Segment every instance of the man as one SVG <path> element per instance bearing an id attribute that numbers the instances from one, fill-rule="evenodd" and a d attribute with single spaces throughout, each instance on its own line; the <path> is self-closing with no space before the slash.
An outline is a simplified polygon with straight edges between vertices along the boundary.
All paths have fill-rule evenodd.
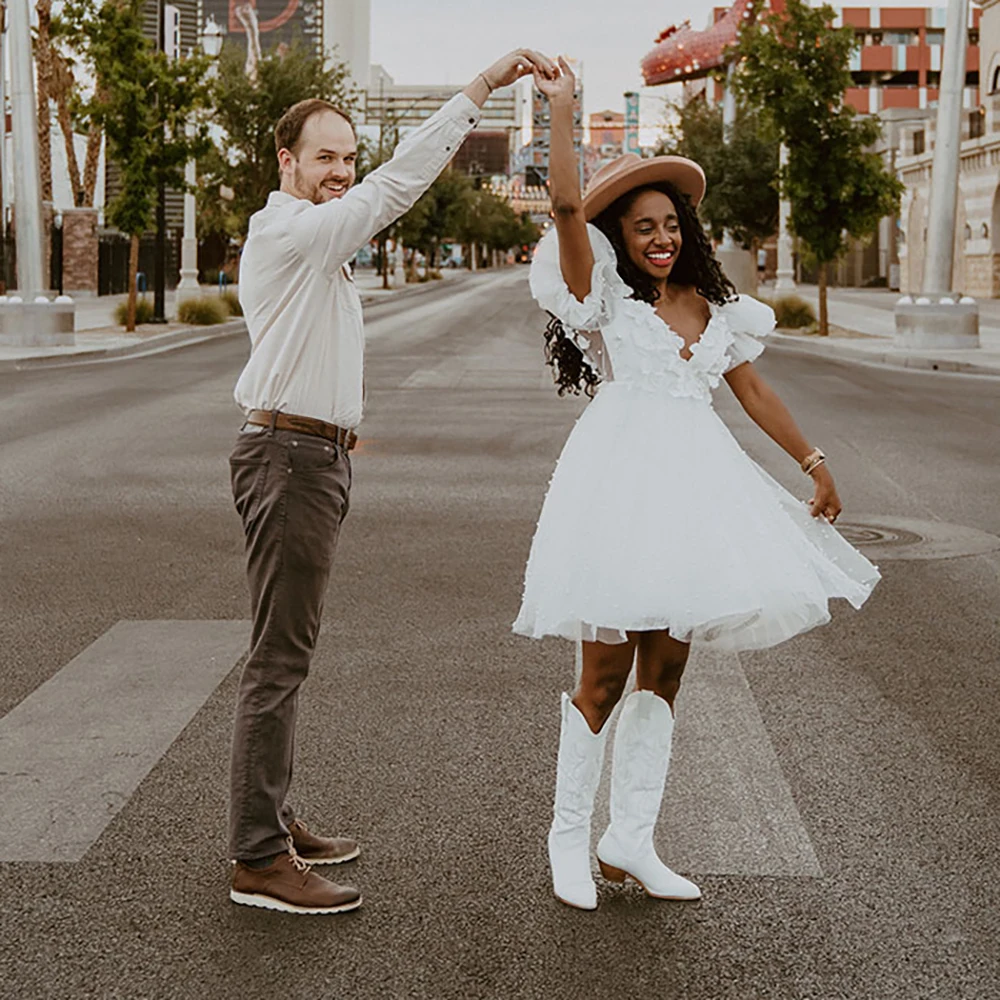
<path id="1" fill-rule="evenodd" d="M 252 217 L 240 267 L 240 297 L 251 340 L 251 356 L 237 383 L 234 396 L 247 418 L 230 458 L 233 498 L 244 527 L 253 622 L 251 644 L 238 692 L 232 753 L 229 840 L 234 866 L 230 895 L 234 902 L 293 913 L 339 913 L 359 907 L 360 891 L 325 880 L 311 866 L 344 862 L 359 856 L 354 840 L 316 836 L 299 821 L 287 800 L 292 771 L 298 689 L 309 671 L 340 526 L 347 512 L 351 480 L 350 452 L 362 414 L 364 340 L 360 300 L 347 265 L 357 251 L 412 206 L 445 167 L 476 122 L 490 92 L 538 69 L 545 76 L 558 75 L 553 62 L 525 48 L 502 57 L 400 144 L 393 158 L 352 189 L 358 147 L 350 119 L 326 101 L 312 100 L 293 105 L 278 123 L 275 136 L 281 182 L 263 209 Z"/>

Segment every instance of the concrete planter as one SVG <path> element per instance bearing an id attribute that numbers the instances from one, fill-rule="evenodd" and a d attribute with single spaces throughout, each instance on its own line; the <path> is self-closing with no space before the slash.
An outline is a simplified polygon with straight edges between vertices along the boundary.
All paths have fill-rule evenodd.
<path id="1" fill-rule="evenodd" d="M 74 325 L 75 307 L 73 300 L 36 302 L 12 302 L 6 297 L 0 297 L 0 345 L 21 347 L 34 346 L 42 347 L 71 346 L 75 343 Z"/>

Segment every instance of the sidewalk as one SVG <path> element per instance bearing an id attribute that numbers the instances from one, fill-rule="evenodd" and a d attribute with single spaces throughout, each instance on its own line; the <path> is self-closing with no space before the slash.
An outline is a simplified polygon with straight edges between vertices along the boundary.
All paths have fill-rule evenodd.
<path id="1" fill-rule="evenodd" d="M 1000 300 L 980 299 L 980 348 L 963 350 L 917 350 L 896 345 L 894 306 L 901 293 L 880 289 L 838 289 L 828 290 L 828 304 L 831 332 L 828 338 L 781 329 L 773 335 L 773 346 L 776 350 L 807 355 L 817 355 L 838 360 L 891 367 L 1000 377 Z M 801 285 L 793 292 L 818 310 L 818 288 L 813 285 Z M 766 284 L 759 290 L 763 298 L 773 297 L 773 290 Z"/>
<path id="2" fill-rule="evenodd" d="M 115 322 L 114 314 L 118 305 L 127 299 L 126 294 L 78 299 L 76 305 L 74 345 L 62 347 L 17 347 L 0 345 L 0 372 L 71 365 L 151 354 L 221 337 L 247 334 L 244 320 L 235 317 L 227 323 L 205 326 L 188 326 L 173 319 L 165 324 L 143 324 L 130 334 Z M 419 293 L 441 285 L 437 281 L 399 286 L 386 290 L 382 288 L 382 279 L 371 269 L 359 269 L 354 275 L 363 305 Z M 176 315 L 176 291 L 166 291 L 165 311 L 168 318 Z M 457 269 L 442 270 L 443 281 L 461 281 L 463 276 L 472 273 Z M 210 296 L 218 293 L 218 286 L 201 286 L 201 295 Z"/>

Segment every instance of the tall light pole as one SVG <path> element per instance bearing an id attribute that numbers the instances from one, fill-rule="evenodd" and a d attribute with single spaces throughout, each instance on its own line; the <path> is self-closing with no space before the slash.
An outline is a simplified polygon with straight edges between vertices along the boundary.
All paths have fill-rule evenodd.
<path id="1" fill-rule="evenodd" d="M 952 271 L 959 186 L 963 98 L 965 88 L 968 35 L 968 0 L 949 0 L 945 33 L 936 128 L 922 293 L 915 301 L 909 296 L 900 297 L 895 310 L 897 337 L 906 346 L 921 348 L 973 348 L 979 346 L 979 315 L 976 300 L 952 291 Z"/>
<path id="2" fill-rule="evenodd" d="M 185 180 L 187 187 L 184 196 L 183 231 L 181 254 L 180 280 L 177 288 L 178 300 L 199 294 L 197 255 L 198 251 L 196 213 L 196 196 L 193 190 L 196 180 L 196 165 L 194 159 L 189 159 L 185 167 Z M 200 36 L 202 51 L 213 61 L 220 55 L 224 39 L 224 33 L 212 14 L 209 14 Z M 188 123 L 188 134 L 193 134 L 194 126 L 193 122 Z M 214 64 L 210 71 L 215 72 Z"/>
<path id="3" fill-rule="evenodd" d="M 6 207 L 5 188 L 7 175 L 6 168 L 6 113 L 5 64 L 4 53 L 5 49 L 6 7 L 4 0 L 0 0 L 0 296 L 6 292 Z"/>
<path id="4" fill-rule="evenodd" d="M 782 191 L 779 203 L 779 227 L 777 245 L 777 269 L 774 289 L 775 293 L 793 292 L 796 287 L 791 235 L 789 225 L 791 205 L 789 200 Z M 788 147 L 782 142 L 779 152 L 779 162 L 783 168 L 787 163 L 789 154 Z"/>
<path id="5" fill-rule="evenodd" d="M 723 234 L 723 238 L 716 251 L 716 255 L 726 274 L 739 292 L 753 294 L 757 292 L 757 274 L 756 263 L 749 251 L 742 249 L 735 241 L 730 230 L 726 229 Z M 726 68 L 727 72 L 723 104 L 723 141 L 726 146 L 731 142 L 736 123 L 737 110 L 735 86 L 736 62 L 731 59 Z"/>
<path id="6" fill-rule="evenodd" d="M 11 67 L 11 97 L 14 140 L 18 167 L 14 175 L 16 218 L 18 289 L 22 299 L 29 302 L 46 290 L 47 284 L 43 277 L 42 214 L 39 169 L 39 154 L 33 74 L 29 0 L 9 0 Z"/>
<path id="7" fill-rule="evenodd" d="M 958 196 L 963 95 L 965 90 L 968 0 L 951 0 L 948 10 L 941 75 L 928 225 L 928 250 L 925 258 L 923 292 L 936 295 L 951 292 L 954 236 Z"/>

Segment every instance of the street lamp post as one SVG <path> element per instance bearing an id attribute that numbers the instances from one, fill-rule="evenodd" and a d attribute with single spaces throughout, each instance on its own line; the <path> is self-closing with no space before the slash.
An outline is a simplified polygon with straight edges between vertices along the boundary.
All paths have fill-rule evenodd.
<path id="1" fill-rule="evenodd" d="M 166 220 L 166 188 L 161 176 L 157 182 L 155 222 L 154 266 L 154 304 L 153 323 L 165 323 Z M 158 0 L 157 9 L 157 49 L 163 53 L 166 48 L 166 0 Z M 162 109 L 158 137 L 161 147 L 165 144 L 165 127 L 162 123 Z"/>
<path id="2" fill-rule="evenodd" d="M 756 264 L 749 251 L 745 250 L 736 243 L 729 228 L 724 231 L 722 240 L 716 251 L 716 255 L 726 274 L 740 292 L 752 294 L 757 292 L 757 273 Z M 735 86 L 736 62 L 732 60 L 727 64 L 727 71 L 723 105 L 723 141 L 725 145 L 730 145 L 735 127 L 737 110 Z"/>
<path id="3" fill-rule="evenodd" d="M 28 302 L 45 291 L 47 286 L 43 280 L 42 217 L 39 171 L 39 153 L 33 79 L 29 0 L 10 0 L 11 86 L 14 138 L 20 167 L 14 174 L 16 221 L 18 288 L 22 298 Z"/>
<path id="4" fill-rule="evenodd" d="M 185 167 L 185 180 L 187 187 L 184 195 L 183 232 L 181 254 L 180 280 L 177 289 L 178 301 L 199 294 L 197 255 L 196 196 L 193 189 L 196 182 L 196 164 L 194 159 L 189 159 Z M 211 59 L 216 59 L 220 54 L 224 39 L 223 29 L 219 26 L 213 15 L 209 13 L 200 37 L 202 51 Z M 193 123 L 188 123 L 188 133 L 193 135 L 194 127 Z"/>
<path id="5" fill-rule="evenodd" d="M 6 101 L 4 52 L 6 21 L 6 7 L 4 0 L 0 0 L 0 296 L 6 292 L 6 200 L 5 196 L 6 172 Z"/>
<path id="6" fill-rule="evenodd" d="M 54 302 L 50 302 L 43 261 L 42 213 L 29 0 L 9 0 L 10 23 L 8 28 L 11 45 L 11 91 L 15 148 L 18 164 L 14 177 L 16 216 L 18 295 L 0 298 L 0 343 L 13 346 L 60 346 L 74 344 L 74 303 L 61 296 Z"/>
<path id="7" fill-rule="evenodd" d="M 789 222 L 791 211 L 791 204 L 786 195 L 782 191 L 779 203 L 779 227 L 777 245 L 777 271 L 774 289 L 775 293 L 784 293 L 793 292 L 796 288 L 792 243 Z M 789 153 L 788 148 L 783 142 L 780 147 L 780 164 L 783 168 L 787 164 Z"/>
<path id="8" fill-rule="evenodd" d="M 908 295 L 901 297 L 895 308 L 897 338 L 906 346 L 917 348 L 979 348 L 979 312 L 976 300 L 953 291 L 953 260 L 960 168 L 963 95 L 965 90 L 968 35 L 968 0 L 950 0 L 947 14 L 936 129 L 922 294 L 915 299 Z"/>

